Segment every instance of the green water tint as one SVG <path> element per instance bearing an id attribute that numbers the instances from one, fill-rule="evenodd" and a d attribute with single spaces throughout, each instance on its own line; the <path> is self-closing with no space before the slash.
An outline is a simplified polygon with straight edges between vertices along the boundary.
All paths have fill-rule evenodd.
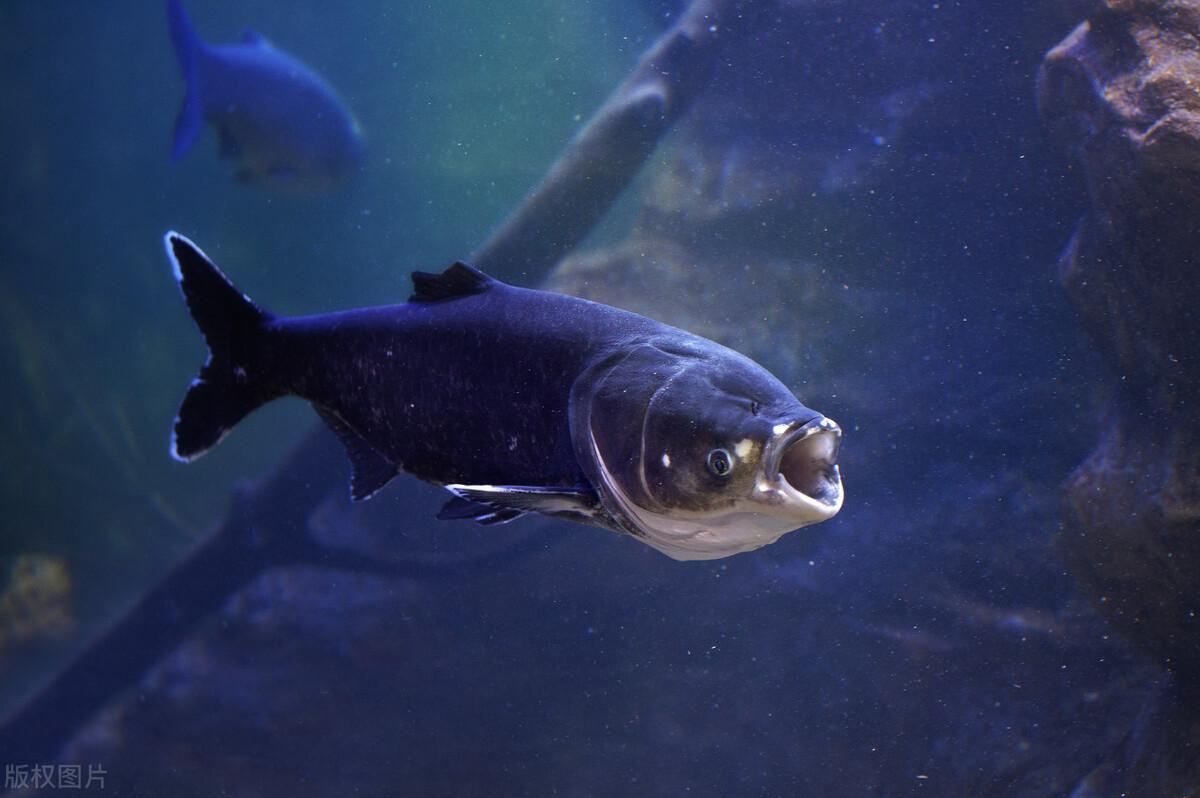
<path id="1" fill-rule="evenodd" d="M 304 312 L 404 300 L 410 269 L 438 269 L 470 251 L 539 178 L 577 128 L 624 75 L 654 31 L 635 6 L 632 16 L 599 6 L 537 1 L 498 5 L 480 2 L 415 5 L 379 2 L 346 10 L 269 3 L 213 4 L 193 10 L 202 33 L 213 41 L 231 40 L 249 26 L 317 67 L 340 89 L 363 124 L 367 142 L 365 171 L 331 194 L 304 201 L 230 184 L 208 132 L 185 164 L 168 164 L 169 140 L 181 86 L 161 7 L 144 3 L 123 13 L 62 3 L 0 9 L 0 64 L 23 79 L 0 82 L 0 101 L 28 112 L 0 133 L 1 200 L 20 211 L 2 220 L 6 268 L 0 295 L 0 360 L 11 372 L 0 391 L 8 409 L 0 444 L 8 464 L 0 483 L 6 509 L 0 541 L 0 568 L 31 551 L 63 556 L 72 574 L 80 621 L 70 647 L 155 579 L 224 513 L 233 483 L 267 471 L 310 424 L 308 409 L 295 402 L 256 416 L 222 454 L 183 472 L 166 455 L 167 433 L 184 385 L 203 357 L 161 255 L 161 231 L 175 225 L 219 243 L 218 255 L 247 276 L 247 290 L 269 285 L 283 312 Z M 36 666 L 7 670 L 0 693 L 0 711 L 56 658 L 39 654 Z M 122 41 L 134 48 L 130 58 L 98 58 L 96 41 Z M 56 43 L 53 70 L 44 57 L 49 42 Z"/>

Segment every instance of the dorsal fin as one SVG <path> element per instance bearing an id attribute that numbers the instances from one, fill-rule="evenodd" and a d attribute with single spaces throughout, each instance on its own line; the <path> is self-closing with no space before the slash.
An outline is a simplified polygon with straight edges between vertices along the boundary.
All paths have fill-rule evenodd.
<path id="1" fill-rule="evenodd" d="M 478 270 L 462 262 L 456 262 L 439 274 L 418 271 L 411 274 L 415 292 L 409 298 L 409 302 L 430 302 L 456 298 L 480 293 L 495 284 L 494 280 Z"/>
<path id="2" fill-rule="evenodd" d="M 487 526 L 507 523 L 524 515 L 523 511 L 510 508 L 503 508 L 487 504 L 475 502 L 455 496 L 444 505 L 436 516 L 438 520 L 472 520 L 479 524 Z"/>
<path id="3" fill-rule="evenodd" d="M 262 35 L 251 29 L 244 29 L 239 36 L 239 40 L 243 45 L 266 48 L 270 47 L 269 42 Z"/>

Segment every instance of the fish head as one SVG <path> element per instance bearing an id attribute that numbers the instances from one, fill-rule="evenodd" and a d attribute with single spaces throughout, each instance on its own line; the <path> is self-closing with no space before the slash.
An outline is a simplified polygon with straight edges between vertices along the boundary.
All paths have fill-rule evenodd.
<path id="1" fill-rule="evenodd" d="M 842 432 L 835 422 L 806 407 L 767 370 L 745 357 L 710 342 L 668 351 L 648 346 L 613 365 L 591 387 L 586 415 L 572 407 L 577 452 L 609 513 L 626 529 L 644 542 L 676 559 L 715 559 L 770 544 L 788 532 L 832 517 L 841 509 L 843 494 L 838 459 Z"/>

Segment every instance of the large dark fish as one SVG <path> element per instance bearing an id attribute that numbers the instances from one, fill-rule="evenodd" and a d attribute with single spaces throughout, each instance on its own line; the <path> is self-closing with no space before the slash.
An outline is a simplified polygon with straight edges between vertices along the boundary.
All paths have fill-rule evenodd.
<path id="1" fill-rule="evenodd" d="M 194 244 L 175 232 L 164 238 L 183 296 L 209 347 L 209 358 L 183 399 L 170 444 L 173 457 L 190 462 L 221 440 L 242 417 L 276 397 L 291 394 L 307 399 L 344 443 L 352 462 L 351 496 L 365 500 L 402 472 L 445 487 L 454 495 L 438 516 L 498 524 L 535 511 L 625 532 L 678 560 L 719 558 L 772 543 L 788 531 L 830 518 L 840 510 L 843 494 L 837 459 L 841 433 L 837 424 L 808 408 L 761 366 L 728 348 L 633 313 L 564 295 L 509 286 L 459 262 L 439 274 L 413 273 L 414 292 L 407 303 L 306 317 L 280 318 L 264 311 L 236 289 Z"/>
<path id="2" fill-rule="evenodd" d="M 218 133 L 220 154 L 237 162 L 235 177 L 242 182 L 267 184 L 299 191 L 318 191 L 331 186 L 352 171 L 361 162 L 363 147 L 359 126 L 332 88 L 307 66 L 272 46 L 254 32 L 246 32 L 238 44 L 208 45 L 199 39 L 179 0 L 168 0 L 167 11 L 170 32 L 186 84 L 186 95 L 175 125 L 171 160 L 179 160 L 194 143 L 205 122 L 211 123 Z"/>

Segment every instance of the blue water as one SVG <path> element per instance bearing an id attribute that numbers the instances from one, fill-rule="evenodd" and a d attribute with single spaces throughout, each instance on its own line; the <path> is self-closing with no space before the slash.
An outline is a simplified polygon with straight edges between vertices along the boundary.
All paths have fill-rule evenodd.
<path id="1" fill-rule="evenodd" d="M 602 530 L 535 521 L 488 529 L 434 523 L 439 492 L 412 484 L 390 488 L 364 509 L 323 506 L 312 527 L 375 558 L 468 564 L 521 544 L 526 553 L 478 571 L 390 579 L 332 567 L 275 568 L 208 617 L 131 683 L 152 707 L 46 760 L 105 763 L 117 794 L 295 794 L 762 795 L 1059 794 L 1081 778 L 1134 712 L 1115 696 L 1140 665 L 1077 595 L 1054 549 L 1058 485 L 1091 448 L 1103 373 L 1055 280 L 1054 261 L 1084 203 L 1083 193 L 1037 119 L 1032 87 L 1039 58 L 1074 22 L 1034 4 L 891 3 L 817 11 L 810 39 L 782 22 L 717 65 L 701 98 L 585 246 L 598 251 L 621 242 L 654 199 L 672 172 L 721 164 L 725 207 L 743 209 L 715 222 L 663 221 L 692 249 L 729 265 L 695 272 L 704 289 L 684 295 L 649 278 L 635 308 L 742 344 L 845 430 L 846 507 L 835 521 L 725 562 L 680 564 Z M 280 313 L 309 313 L 405 300 L 409 270 L 437 270 L 475 249 L 518 204 L 680 8 L 657 2 L 234 3 L 193 1 L 187 6 L 202 39 L 228 42 L 250 27 L 323 74 L 362 123 L 367 152 L 361 170 L 332 191 L 305 197 L 235 183 L 210 130 L 180 164 L 169 163 L 170 133 L 184 92 L 160 3 L 7 2 L 0 9 L 0 349 L 3 471 L 0 569 L 35 555 L 54 565 L 54 619 L 0 605 L 0 711 L 16 708 L 224 518 L 234 486 L 268 473 L 313 426 L 311 410 L 292 399 L 253 415 L 210 456 L 186 466 L 167 457 L 168 432 L 182 393 L 205 354 L 162 256 L 161 234 L 173 228 L 196 240 L 246 291 Z M 756 311 L 729 310 L 723 292 L 755 307 L 747 267 L 828 293 L 831 301 L 764 310 L 760 336 Z M 783 331 L 812 306 L 824 309 L 816 346 Z M 514 262 L 495 275 L 520 285 L 538 282 Z M 787 187 L 779 196 L 754 188 L 764 178 Z"/>

